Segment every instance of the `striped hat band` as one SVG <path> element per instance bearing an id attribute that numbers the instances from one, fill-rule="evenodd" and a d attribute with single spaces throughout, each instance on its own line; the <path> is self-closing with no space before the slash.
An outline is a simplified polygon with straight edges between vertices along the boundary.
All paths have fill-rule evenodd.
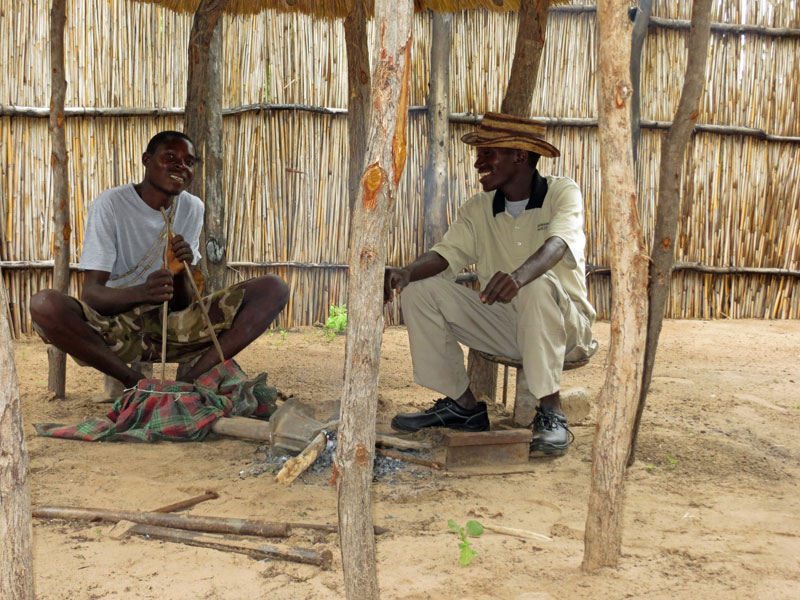
<path id="1" fill-rule="evenodd" d="M 546 157 L 556 157 L 561 156 L 559 150 L 543 139 L 546 132 L 546 127 L 529 119 L 496 113 L 487 112 L 484 116 L 476 131 L 465 135 L 460 139 L 465 143 L 478 147 L 497 147 L 519 149 L 534 152 Z"/>

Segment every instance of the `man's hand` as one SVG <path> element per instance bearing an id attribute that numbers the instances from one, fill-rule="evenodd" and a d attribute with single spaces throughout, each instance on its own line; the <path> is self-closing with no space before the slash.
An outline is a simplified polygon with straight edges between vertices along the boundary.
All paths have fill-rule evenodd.
<path id="1" fill-rule="evenodd" d="M 169 271 L 176 275 L 184 271 L 185 267 L 184 262 L 190 265 L 194 257 L 191 247 L 184 239 L 182 235 L 176 235 L 171 238 L 170 246 L 167 253 Z"/>
<path id="2" fill-rule="evenodd" d="M 172 273 L 166 269 L 160 269 L 150 274 L 147 279 L 142 288 L 143 299 L 141 304 L 159 304 L 172 299 L 174 288 L 174 279 Z"/>
<path id="3" fill-rule="evenodd" d="M 520 286 L 514 274 L 510 274 L 498 271 L 493 276 L 485 288 L 479 295 L 482 302 L 491 306 L 496 301 L 507 303 L 511 301 L 518 293 Z"/>
<path id="4" fill-rule="evenodd" d="M 393 298 L 393 290 L 397 290 L 399 295 L 408 284 L 411 276 L 410 271 L 406 268 L 386 267 L 384 279 L 384 303 L 390 302 Z"/>

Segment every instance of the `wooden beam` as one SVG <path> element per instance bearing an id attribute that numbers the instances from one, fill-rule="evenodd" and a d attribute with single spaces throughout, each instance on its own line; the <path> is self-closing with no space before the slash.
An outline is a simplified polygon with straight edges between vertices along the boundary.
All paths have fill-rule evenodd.
<path id="1" fill-rule="evenodd" d="M 603 151 L 601 157 L 603 215 L 609 239 L 609 255 L 612 261 L 612 286 L 615 291 L 612 300 L 611 339 L 606 379 L 598 400 L 599 410 L 593 448 L 591 484 L 582 568 L 588 572 L 617 564 L 621 553 L 624 500 L 624 475 L 641 383 L 647 315 L 647 256 L 637 203 L 631 144 L 630 104 L 632 93 L 630 77 L 630 59 L 632 28 L 627 14 L 628 0 L 601 0 L 598 12 L 598 63 L 600 71 L 598 86 L 599 125 L 598 142 Z"/>
<path id="2" fill-rule="evenodd" d="M 29 481 L 29 455 L 25 442 L 18 382 L 14 358 L 8 309 L 8 300 L 2 274 L 0 270 L 0 458 L 0 529 L 3 533 L 0 538 L 0 598 L 7 600 L 34 600 L 33 551 L 31 512 L 31 497 Z M 53 0 L 54 12 L 64 14 L 65 0 Z"/>
<path id="3" fill-rule="evenodd" d="M 427 102 L 428 140 L 427 162 L 424 180 L 423 212 L 424 216 L 423 237 L 423 249 L 428 250 L 443 237 L 447 229 L 447 207 L 449 196 L 449 183 L 450 133 L 448 119 L 450 104 L 450 72 L 449 68 L 451 45 L 452 17 L 451 13 L 432 13 L 432 38 L 430 62 L 430 89 Z"/>
<path id="4" fill-rule="evenodd" d="M 65 130 L 64 109 L 67 85 L 65 75 L 64 31 L 66 23 L 66 8 L 64 2 L 55 2 L 51 8 L 50 51 L 51 73 L 51 109 L 49 119 L 49 126 L 51 141 L 51 162 L 53 182 L 53 248 L 54 262 L 53 289 L 63 293 L 68 293 L 70 272 L 69 268 L 71 231 L 69 201 L 68 159 Z M 66 354 L 55 346 L 51 344 L 48 348 L 48 389 L 55 398 L 64 398 L 66 381 Z"/>
<path id="5" fill-rule="evenodd" d="M 219 20 L 227 4 L 227 0 L 201 0 L 194 15 L 188 49 L 188 74 L 184 130 L 195 143 L 195 150 L 202 161 L 188 190 L 202 199 L 205 205 L 204 225 L 201 240 L 204 258 L 201 268 L 205 267 L 206 289 L 210 293 L 224 288 L 226 251 L 224 200 L 222 196 L 222 156 L 221 79 L 219 63 L 221 52 L 221 34 Z"/>
<path id="6" fill-rule="evenodd" d="M 383 324 L 382 286 L 386 259 L 388 230 L 396 198 L 397 187 L 405 167 L 407 152 L 407 114 L 413 5 L 411 1 L 375 0 L 374 29 L 377 33 L 372 54 L 375 58 L 370 99 L 371 108 L 366 137 L 365 168 L 354 209 L 348 257 L 350 272 L 348 283 L 348 326 L 338 442 L 334 466 L 338 487 L 339 530 L 346 597 L 350 599 L 377 599 L 379 595 L 371 501 L 371 490 L 375 444 L 375 418 L 377 410 L 377 392 Z"/>

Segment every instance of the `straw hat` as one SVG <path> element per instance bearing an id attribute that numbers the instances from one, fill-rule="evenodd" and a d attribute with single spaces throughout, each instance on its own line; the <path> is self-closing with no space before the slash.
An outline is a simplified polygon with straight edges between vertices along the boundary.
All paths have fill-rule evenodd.
<path id="1" fill-rule="evenodd" d="M 561 156 L 559 150 L 543 139 L 547 128 L 529 119 L 496 113 L 486 112 L 476 131 L 465 135 L 461 139 L 464 143 L 478 147 L 497 147 L 518 149 L 530 151 L 548 157 L 556 157 Z"/>

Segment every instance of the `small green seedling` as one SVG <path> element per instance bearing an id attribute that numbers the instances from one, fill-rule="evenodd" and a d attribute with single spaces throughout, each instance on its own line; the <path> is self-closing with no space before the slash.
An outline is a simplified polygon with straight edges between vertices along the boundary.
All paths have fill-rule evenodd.
<path id="1" fill-rule="evenodd" d="M 460 549 L 459 561 L 465 566 L 469 565 L 478 552 L 473 550 L 466 536 L 473 537 L 479 537 L 483 532 L 483 527 L 481 523 L 473 520 L 467 521 L 465 528 L 460 527 L 450 518 L 448 522 L 449 531 L 460 536 L 461 540 L 458 545 Z"/>
<path id="2" fill-rule="evenodd" d="M 287 339 L 288 335 L 288 331 L 286 330 L 281 330 L 280 332 L 281 340 L 284 341 Z"/>
<path id="3" fill-rule="evenodd" d="M 346 305 L 337 306 L 332 304 L 329 311 L 329 317 L 325 325 L 325 329 L 332 331 L 344 331 L 347 326 L 347 309 Z"/>
<path id="4" fill-rule="evenodd" d="M 676 465 L 679 461 L 679 459 L 673 458 L 668 455 L 666 455 L 666 457 L 669 463 L 669 467 L 674 469 Z"/>

